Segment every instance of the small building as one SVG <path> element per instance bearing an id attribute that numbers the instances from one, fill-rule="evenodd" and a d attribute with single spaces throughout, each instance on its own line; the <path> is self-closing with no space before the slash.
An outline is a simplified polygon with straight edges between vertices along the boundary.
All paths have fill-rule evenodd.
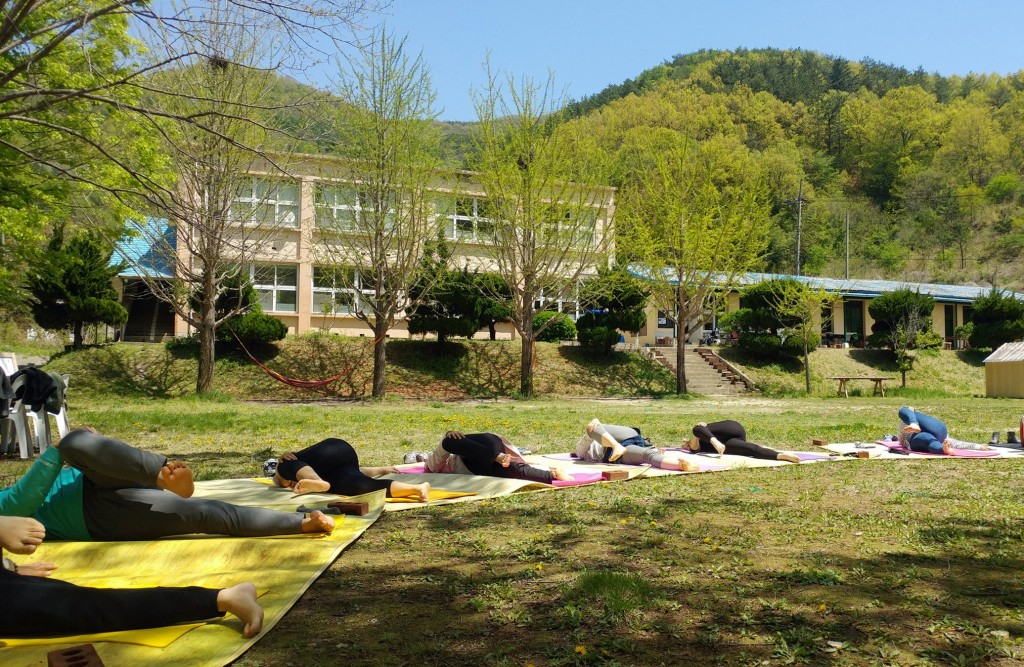
<path id="1" fill-rule="evenodd" d="M 986 381 L 986 397 L 1024 398 L 1024 341 L 1003 344 L 984 360 Z"/>

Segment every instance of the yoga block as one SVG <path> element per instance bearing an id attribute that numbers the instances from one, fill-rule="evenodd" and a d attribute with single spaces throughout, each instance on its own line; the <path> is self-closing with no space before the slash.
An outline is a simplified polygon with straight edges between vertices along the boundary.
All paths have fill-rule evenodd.
<path id="1" fill-rule="evenodd" d="M 337 502 L 328 503 L 328 507 L 335 508 L 339 510 L 342 514 L 360 516 L 366 515 L 369 511 L 369 502 L 353 502 L 339 501 Z"/>
<path id="2" fill-rule="evenodd" d="M 821 438 L 816 438 L 812 439 L 813 446 L 824 447 L 829 444 L 827 439 Z"/>
<path id="3" fill-rule="evenodd" d="M 104 664 L 96 652 L 92 644 L 84 644 L 52 651 L 47 654 L 47 663 L 48 667 L 102 667 Z"/>
<path id="4" fill-rule="evenodd" d="M 628 479 L 629 475 L 628 471 L 624 470 L 606 470 L 602 472 L 602 478 L 606 481 L 619 481 Z"/>
<path id="5" fill-rule="evenodd" d="M 874 458 L 878 457 L 878 452 L 870 450 L 861 450 L 857 452 L 857 457 L 862 459 L 869 458 Z"/>

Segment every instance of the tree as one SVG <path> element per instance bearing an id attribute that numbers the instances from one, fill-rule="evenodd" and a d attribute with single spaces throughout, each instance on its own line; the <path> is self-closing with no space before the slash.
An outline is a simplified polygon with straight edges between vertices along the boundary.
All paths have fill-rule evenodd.
<path id="1" fill-rule="evenodd" d="M 340 90 L 343 101 L 333 107 L 343 136 L 338 148 L 345 156 L 329 175 L 341 183 L 320 185 L 315 195 L 318 204 L 333 205 L 316 219 L 323 236 L 317 247 L 324 264 L 352 270 L 341 273 L 358 281 L 364 308 L 355 313 L 374 333 L 373 397 L 383 398 L 386 390 L 386 335 L 404 309 L 415 309 L 431 293 L 432 283 L 418 271 L 426 240 L 438 238 L 440 217 L 435 214 L 436 195 L 432 189 L 439 163 L 439 140 L 433 108 L 435 95 L 421 54 L 412 60 L 405 51 L 405 40 L 398 40 L 382 30 L 353 64 L 353 72 Z M 419 279 L 415 301 L 409 289 Z"/>
<path id="2" fill-rule="evenodd" d="M 581 276 L 595 267 L 609 247 L 612 229 L 607 218 L 611 191 L 604 185 L 605 167 L 598 150 L 579 123 L 559 123 L 565 116 L 566 97 L 556 90 L 553 74 L 541 85 L 525 77 L 518 83 L 511 74 L 500 79 L 487 64 L 488 84 L 485 90 L 473 92 L 479 122 L 476 138 L 476 152 L 471 161 L 495 219 L 489 257 L 510 291 L 507 296 L 495 291 L 489 295 L 507 307 L 513 325 L 521 338 L 520 394 L 532 396 L 535 341 L 552 319 L 536 330 L 533 321 L 537 313 L 562 299 L 573 299 Z"/>
<path id="3" fill-rule="evenodd" d="M 337 45 L 352 42 L 359 19 L 377 8 L 376 0 L 323 0 L 280 3 L 271 0 L 194 2 L 183 0 L 153 3 L 130 0 L 15 0 L 4 4 L 4 20 L 0 30 L 0 160 L 5 167 L 0 178 L 0 245 L 4 246 L 0 272 L 5 310 L 17 297 L 17 267 L 29 264 L 49 225 L 66 218 L 69 210 L 103 212 L 121 224 L 130 210 L 148 210 L 153 198 L 161 199 L 174 186 L 154 139 L 163 131 L 159 121 L 171 119 L 203 129 L 214 116 L 205 113 L 178 115 L 150 104 L 164 93 L 175 95 L 181 91 L 164 90 L 150 74 L 180 67 L 209 56 L 227 59 L 210 27 L 241 30 L 256 24 L 284 37 L 276 44 L 273 67 L 298 72 Z"/>
<path id="4" fill-rule="evenodd" d="M 731 138 L 697 143 L 675 133 L 653 133 L 637 143 L 632 158 L 633 178 L 622 186 L 620 201 L 622 215 L 620 252 L 633 259 L 651 285 L 651 299 L 660 310 L 670 313 L 677 326 L 676 347 L 676 393 L 686 393 L 685 346 L 689 333 L 702 326 L 706 312 L 715 310 L 739 274 L 754 269 L 765 246 L 770 220 L 766 193 L 753 154 Z"/>
<path id="5" fill-rule="evenodd" d="M 935 303 L 934 298 L 906 289 L 886 293 L 872 300 L 867 307 L 874 321 L 868 342 L 877 347 L 887 347 L 892 351 L 901 374 L 901 386 L 906 387 L 906 375 L 913 367 L 915 359 L 914 350 L 918 349 L 923 340 L 922 335 L 931 330 L 931 317 Z"/>
<path id="6" fill-rule="evenodd" d="M 1024 339 L 1024 302 L 993 288 L 990 293 L 976 300 L 971 318 L 974 328 L 969 340 L 972 347 L 996 349 L 1005 343 Z"/>
<path id="7" fill-rule="evenodd" d="M 510 322 L 511 312 L 508 305 L 512 297 L 511 291 L 507 284 L 501 276 L 493 273 L 481 273 L 474 276 L 474 290 L 478 303 L 477 309 L 480 327 L 486 327 L 489 332 L 489 340 L 496 340 L 496 324 L 504 322 Z"/>
<path id="8" fill-rule="evenodd" d="M 452 336 L 472 337 L 480 328 L 478 289 L 473 275 L 465 268 L 458 270 L 449 268 L 451 252 L 442 238 L 437 244 L 436 252 L 428 249 L 421 263 L 418 277 L 409 289 L 409 300 L 420 305 L 408 312 L 407 325 L 410 334 L 434 332 L 440 345 Z"/>
<path id="9" fill-rule="evenodd" d="M 215 43 L 217 52 L 171 72 L 163 72 L 152 77 L 160 92 L 154 93 L 148 105 L 161 115 L 156 123 L 161 149 L 177 177 L 175 185 L 147 192 L 146 205 L 167 220 L 174 233 L 167 233 L 164 224 L 136 224 L 133 230 L 171 272 L 171 279 L 154 273 L 148 264 L 136 261 L 136 266 L 151 292 L 165 302 L 199 334 L 199 357 L 196 390 L 199 394 L 213 389 L 217 329 L 247 308 L 236 285 L 264 271 L 253 262 L 266 254 L 279 229 L 298 226 L 298 183 L 286 180 L 287 170 L 270 150 L 273 134 L 262 102 L 275 78 L 273 71 L 260 67 L 273 40 L 259 28 L 259 17 L 253 16 L 250 22 L 227 10 L 221 19 L 197 24 L 197 31 L 164 46 L 179 50 L 183 58 Z M 234 286 L 237 299 L 229 306 L 220 298 Z M 203 117 L 202 126 L 187 119 Z M 252 176 L 256 170 L 265 176 Z"/>
<path id="10" fill-rule="evenodd" d="M 113 326 L 123 324 L 127 319 L 127 311 L 118 301 L 118 295 L 112 284 L 113 279 L 124 268 L 123 264 L 110 265 L 113 248 L 95 235 L 79 234 L 65 241 L 65 227 L 58 226 L 39 265 L 29 279 L 29 288 L 36 301 L 33 307 L 34 318 L 39 325 L 48 329 L 72 329 L 72 345 L 77 349 L 83 344 L 83 328 L 86 324 L 101 323 Z"/>
<path id="11" fill-rule="evenodd" d="M 788 331 L 789 336 L 798 338 L 802 346 L 806 393 L 810 394 L 811 388 L 809 354 L 811 349 L 817 348 L 821 340 L 821 335 L 819 323 L 824 308 L 836 300 L 836 296 L 821 288 L 814 288 L 804 283 L 793 280 L 778 281 L 780 287 L 775 293 L 775 308 L 782 318 L 791 319 L 797 324 Z"/>
<path id="12" fill-rule="evenodd" d="M 581 290 L 581 302 L 586 304 L 587 311 L 576 321 L 579 341 L 584 347 L 607 355 L 619 340 L 619 331 L 638 333 L 647 319 L 645 310 L 650 291 L 624 267 L 618 265 L 612 269 L 599 269 L 597 277 L 585 281 Z"/>

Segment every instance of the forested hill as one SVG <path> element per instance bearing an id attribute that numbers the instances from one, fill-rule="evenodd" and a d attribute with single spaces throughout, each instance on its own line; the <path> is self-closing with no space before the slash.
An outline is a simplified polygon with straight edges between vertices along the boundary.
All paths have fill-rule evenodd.
<path id="1" fill-rule="evenodd" d="M 756 92 L 766 92 L 785 102 L 802 102 L 808 105 L 818 102 L 830 91 L 854 92 L 862 88 L 881 96 L 895 88 L 916 85 L 935 95 L 939 102 L 945 103 L 968 96 L 972 90 L 985 88 L 995 78 L 990 74 L 972 74 L 944 77 L 934 73 L 927 73 L 919 67 L 914 70 L 865 58 L 860 61 L 825 55 L 814 51 L 766 49 L 737 49 L 732 51 L 702 50 L 689 54 L 675 56 L 672 60 L 645 71 L 635 78 L 607 87 L 600 92 L 572 103 L 568 109 L 571 115 L 582 116 L 614 100 L 633 94 L 639 95 L 667 79 L 699 81 L 706 87 L 729 91 L 739 83 Z M 1007 78 L 1018 89 L 1023 86 L 1018 73 Z"/>
<path id="2" fill-rule="evenodd" d="M 681 56 L 570 106 L 567 123 L 580 124 L 617 167 L 611 184 L 624 187 L 633 176 L 631 160 L 665 142 L 687 141 L 714 154 L 720 174 L 743 164 L 756 163 L 768 190 L 773 221 L 762 269 L 791 274 L 795 268 L 798 194 L 802 192 L 801 272 L 842 278 L 846 273 L 846 223 L 849 219 L 849 277 L 901 279 L 911 281 L 988 284 L 1021 290 L 1024 284 L 1024 73 L 945 76 L 870 61 L 853 62 L 804 50 L 702 51 Z"/>

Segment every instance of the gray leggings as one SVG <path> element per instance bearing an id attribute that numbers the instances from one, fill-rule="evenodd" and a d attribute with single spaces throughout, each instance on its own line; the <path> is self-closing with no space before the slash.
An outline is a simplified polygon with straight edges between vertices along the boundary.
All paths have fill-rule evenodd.
<path id="1" fill-rule="evenodd" d="M 131 447 L 119 441 L 83 430 L 70 432 L 58 445 L 64 461 L 83 472 L 83 511 L 88 532 L 94 540 L 107 541 L 149 540 L 161 537 L 198 533 L 251 537 L 301 533 L 303 514 L 238 506 L 214 500 L 180 497 L 173 493 L 159 489 L 155 484 L 158 473 L 167 461 L 165 457 Z"/>
<path id="2" fill-rule="evenodd" d="M 635 465 L 651 465 L 655 467 L 660 467 L 665 457 L 653 447 L 636 444 L 630 444 L 630 442 L 642 441 L 640 434 L 637 430 L 630 427 L 609 424 L 605 426 L 606 431 L 617 441 L 625 446 L 626 452 L 615 462 L 620 464 Z"/>

